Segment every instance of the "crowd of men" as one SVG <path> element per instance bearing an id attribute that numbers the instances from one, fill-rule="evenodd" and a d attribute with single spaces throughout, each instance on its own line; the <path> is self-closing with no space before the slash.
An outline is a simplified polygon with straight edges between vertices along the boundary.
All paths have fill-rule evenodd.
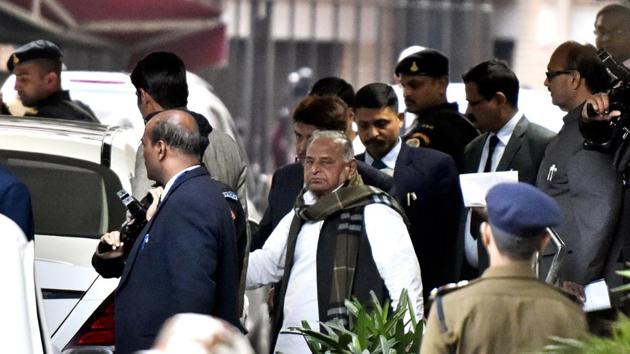
<path id="1" fill-rule="evenodd" d="M 393 70 L 399 79 L 407 112 L 415 114 L 415 121 L 406 131 L 394 86 L 384 83 L 371 83 L 356 90 L 342 78 L 330 77 L 319 80 L 292 111 L 296 161 L 274 172 L 264 217 L 252 233 L 246 224 L 245 164 L 234 141 L 222 132 L 213 130 L 204 116 L 186 109 L 188 93 L 185 64 L 173 53 L 153 52 L 139 61 L 130 75 L 146 127 L 137 155 L 133 192 L 139 199 L 149 193 L 153 199 L 146 225 L 132 244 L 126 244 L 117 230 L 103 235 L 92 264 L 105 277 L 121 277 L 116 293 L 116 350 L 123 354 L 151 348 L 162 324 L 174 314 L 189 312 L 213 315 L 242 330 L 243 290 L 272 285 L 272 352 L 309 353 L 304 338 L 286 331 L 307 321 L 313 329 L 321 322 L 336 320 L 348 325 L 349 315 L 343 301 L 353 297 L 369 304 L 372 291 L 380 301 L 390 299 L 395 307 L 402 291 L 407 290 L 415 316 L 429 318 L 421 353 L 539 351 L 551 336 L 577 338 L 586 333 L 586 321 L 579 305 L 583 286 L 603 278 L 610 287 L 622 283 L 616 272 L 629 260 L 628 198 L 625 171 L 613 167 L 613 153 L 585 147 L 583 132 L 593 120 L 606 120 L 620 113 L 608 111 L 611 79 L 596 50 L 605 48 L 616 60 L 630 67 L 630 8 L 609 4 L 598 13 L 595 22 L 596 46 L 569 41 L 559 45 L 550 56 L 544 82 L 554 104 L 566 112 L 563 126 L 557 134 L 529 121 L 519 108 L 519 79 L 505 62 L 493 59 L 475 65 L 462 75 L 468 106 L 465 116 L 445 96 L 450 79 L 448 57 L 435 49 L 421 49 L 402 58 Z M 16 49 L 6 65 L 16 76 L 16 89 L 30 116 L 96 121 L 88 106 L 73 100 L 60 86 L 62 52 L 55 44 L 41 39 Z M 14 220 L 32 240 L 34 231 L 28 190 L 2 167 L 0 211 Z M 459 174 L 517 171 L 519 183 L 498 184 L 487 193 L 485 209 L 464 208 Z M 558 272 L 559 284 L 543 284 L 532 270 L 532 256 L 540 251 L 539 276 L 544 280 L 554 255 L 546 229 L 555 227 L 568 249 Z M 463 279 L 472 280 L 466 285 L 446 285 Z"/>

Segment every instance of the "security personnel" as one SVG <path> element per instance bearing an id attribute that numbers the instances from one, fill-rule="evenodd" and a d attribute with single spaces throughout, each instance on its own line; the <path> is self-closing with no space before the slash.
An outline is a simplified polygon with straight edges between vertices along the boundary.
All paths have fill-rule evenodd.
<path id="1" fill-rule="evenodd" d="M 548 285 L 536 279 L 531 267 L 532 256 L 548 242 L 547 227 L 554 226 L 560 222 L 560 210 L 558 204 L 550 197 L 530 185 L 523 183 L 507 183 L 497 185 L 489 191 L 486 200 L 489 221 L 481 224 L 482 239 L 490 257 L 490 266 L 480 278 L 456 290 L 447 286 L 437 290 L 422 344 L 421 353 L 510 353 L 537 352 L 550 342 L 550 337 L 577 338 L 586 333 L 586 320 L 580 307 L 560 289 Z"/>
<path id="2" fill-rule="evenodd" d="M 456 163 L 457 169 L 461 173 L 463 169 L 463 155 L 465 146 L 476 137 L 479 133 L 469 120 L 459 113 L 457 103 L 447 103 L 446 91 L 449 81 L 448 57 L 438 51 L 431 49 L 426 49 L 409 56 L 402 60 L 395 68 L 396 75 L 400 77 L 400 82 L 403 88 L 403 95 L 408 112 L 415 113 L 418 117 L 403 139 L 412 145 L 432 148 L 451 155 Z"/>
<path id="3" fill-rule="evenodd" d="M 28 108 L 24 116 L 32 116 L 98 122 L 92 110 L 86 105 L 81 102 L 71 100 L 69 93 L 61 88 L 62 53 L 58 46 L 47 40 L 36 40 L 16 49 L 7 62 L 7 69 L 16 75 L 15 89 L 23 105 Z M 2 103 L 2 114 L 10 114 L 6 105 Z"/>

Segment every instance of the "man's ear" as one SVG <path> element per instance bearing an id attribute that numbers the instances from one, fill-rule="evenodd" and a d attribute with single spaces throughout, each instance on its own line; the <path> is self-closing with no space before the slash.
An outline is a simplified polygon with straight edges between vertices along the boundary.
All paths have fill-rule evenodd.
<path id="1" fill-rule="evenodd" d="M 482 222 L 480 225 L 480 232 L 482 239 L 483 244 L 486 249 L 489 245 L 491 241 L 491 230 L 490 225 L 486 222 Z"/>
<path id="2" fill-rule="evenodd" d="M 493 98 L 496 100 L 497 104 L 498 107 L 504 106 L 507 102 L 507 98 L 504 93 L 500 92 L 496 92 Z"/>
<path id="3" fill-rule="evenodd" d="M 357 174 L 357 164 L 356 160 L 353 159 L 349 164 L 348 167 L 348 174 L 349 172 L 348 178 L 351 179 Z"/>
<path id="4" fill-rule="evenodd" d="M 580 73 L 576 70 L 577 71 L 572 71 L 570 84 L 572 89 L 576 89 L 580 87 L 581 85 L 585 85 L 586 84 L 585 80 L 583 83 L 582 81 L 583 79 Z"/>
<path id="5" fill-rule="evenodd" d="M 158 160 L 162 161 L 162 160 L 166 158 L 167 151 L 168 147 L 164 141 L 162 140 L 158 140 L 156 143 L 156 147 L 158 155 Z"/>
<path id="6" fill-rule="evenodd" d="M 44 82 L 47 83 L 45 84 L 54 88 L 59 84 L 59 76 L 56 72 L 52 71 L 47 73 L 44 75 Z"/>

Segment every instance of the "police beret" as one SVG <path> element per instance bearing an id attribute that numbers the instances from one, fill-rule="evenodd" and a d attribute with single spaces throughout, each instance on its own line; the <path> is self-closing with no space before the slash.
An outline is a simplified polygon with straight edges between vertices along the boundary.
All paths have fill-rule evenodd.
<path id="1" fill-rule="evenodd" d="M 530 237 L 540 235 L 546 228 L 558 225 L 561 218 L 560 210 L 559 206 L 555 200 L 535 187 L 525 183 L 503 183 L 495 186 L 488 192 L 486 198 L 489 223 L 493 226 L 511 235 L 522 237 Z"/>
<path id="2" fill-rule="evenodd" d="M 63 56 L 61 51 L 57 45 L 47 40 L 37 40 L 28 43 L 16 49 L 7 61 L 7 69 L 12 72 L 15 65 L 34 59 L 49 59 L 61 61 L 62 56 Z"/>
<path id="3" fill-rule="evenodd" d="M 395 69 L 395 74 L 398 75 L 404 74 L 409 75 L 424 75 L 434 77 L 448 76 L 449 72 L 449 65 L 448 58 L 439 51 L 431 49 L 426 49 L 408 56 L 399 62 Z"/>

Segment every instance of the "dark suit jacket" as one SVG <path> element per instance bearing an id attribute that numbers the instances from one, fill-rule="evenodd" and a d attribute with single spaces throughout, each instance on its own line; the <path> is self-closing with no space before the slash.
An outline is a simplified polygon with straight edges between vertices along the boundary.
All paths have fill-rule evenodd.
<path id="1" fill-rule="evenodd" d="M 554 198 L 560 206 L 562 213 L 562 222 L 556 229 L 566 245 L 567 252 L 559 271 L 559 281 L 570 281 L 585 285 L 594 280 L 605 277 L 609 285 L 613 277 L 618 277 L 606 265 L 610 262 L 616 263 L 619 259 L 621 242 L 615 238 L 628 236 L 620 235 L 616 230 L 622 217 L 620 213 L 622 209 L 623 189 L 621 174 L 612 167 L 613 155 L 583 148 L 584 139 L 579 130 L 579 123 L 582 106 L 580 105 L 568 113 L 564 118 L 564 124 L 557 136 L 548 146 L 538 174 L 537 187 Z M 542 253 L 540 275 L 547 274 L 555 248 L 548 246 Z M 549 178 L 549 169 L 556 171 Z"/>
<path id="2" fill-rule="evenodd" d="M 514 129 L 511 137 L 497 166 L 496 171 L 505 171 L 514 170 L 518 171 L 519 177 L 519 181 L 535 185 L 539 167 L 544 156 L 546 147 L 555 135 L 553 132 L 528 120 L 523 116 Z M 470 142 L 467 146 L 464 153 L 465 161 L 464 173 L 477 173 L 484 145 L 490 133 L 485 133 Z M 487 253 L 480 239 L 478 239 L 478 257 L 479 261 L 477 270 L 479 275 L 488 267 L 489 262 Z M 463 243 L 465 219 L 462 219 L 462 236 L 460 239 L 460 244 L 463 251 Z"/>
<path id="3" fill-rule="evenodd" d="M 302 164 L 297 162 L 283 166 L 275 172 L 272 178 L 272 182 L 268 197 L 268 205 L 266 210 L 260 223 L 259 228 L 252 238 L 251 252 L 262 247 L 273 230 L 279 222 L 292 208 L 299 193 L 304 185 L 304 174 Z M 391 177 L 368 165 L 358 160 L 358 173 L 362 177 L 364 184 L 376 187 L 382 190 L 387 191 L 391 188 L 393 180 Z"/>
<path id="4" fill-rule="evenodd" d="M 456 264 L 458 224 L 463 203 L 457 170 L 454 160 L 447 154 L 432 149 L 411 147 L 403 143 L 397 159 L 393 177 L 394 181 L 393 185 L 389 192 L 402 206 L 410 222 L 410 236 L 421 267 L 424 297 L 427 298 L 431 290 L 436 287 L 456 280 Z M 356 155 L 356 160 L 365 160 L 365 154 Z"/>
<path id="5" fill-rule="evenodd" d="M 13 173 L 3 166 L 0 166 L 0 214 L 3 214 L 11 219 L 22 229 L 28 240 L 33 240 L 34 236 L 33 215 L 32 211 L 30 194 L 27 188 Z"/>
<path id="6" fill-rule="evenodd" d="M 500 160 L 498 165 L 496 171 L 503 171 L 516 170 L 519 174 L 519 181 L 535 185 L 539 167 L 544 155 L 545 149 L 555 134 L 551 131 L 534 123 L 529 122 L 524 116 L 517 124 Z M 490 133 L 484 133 L 469 143 L 465 150 L 465 164 L 464 173 L 476 173 L 479 165 L 484 144 Z"/>
<path id="7" fill-rule="evenodd" d="M 116 292 L 115 322 L 116 326 L 116 353 L 124 354 L 150 348 L 163 322 L 176 313 L 189 312 L 213 315 L 240 327 L 237 311 L 237 291 L 238 271 L 234 231 L 229 209 L 219 187 L 209 176 L 205 168 L 200 167 L 190 171 L 179 177 L 159 206 L 154 216 L 142 231 L 131 250 Z"/>

